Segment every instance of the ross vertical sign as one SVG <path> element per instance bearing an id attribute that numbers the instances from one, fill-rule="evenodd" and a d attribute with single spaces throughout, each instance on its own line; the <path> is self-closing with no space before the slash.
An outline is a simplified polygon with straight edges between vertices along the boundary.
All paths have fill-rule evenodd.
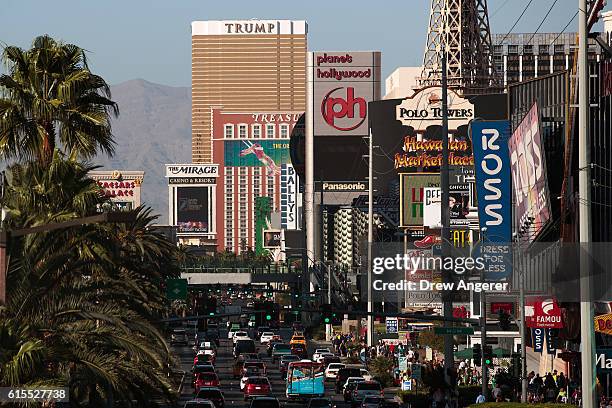
<path id="1" fill-rule="evenodd" d="M 291 164 L 283 164 L 281 167 L 281 228 L 292 230 L 298 229 L 298 187 L 298 177 L 295 170 Z"/>
<path id="2" fill-rule="evenodd" d="M 542 353 L 543 349 L 544 337 L 544 329 L 542 328 L 533 328 L 532 331 L 532 335 L 534 352 L 537 352 Z"/>
<path id="3" fill-rule="evenodd" d="M 545 155 L 541 135 L 538 105 L 535 103 L 511 136 L 508 143 L 510 155 L 510 162 L 515 200 L 515 217 L 520 228 L 527 228 L 529 241 L 533 241 L 546 225 L 550 219 L 550 201 L 546 174 Z"/>
<path id="4" fill-rule="evenodd" d="M 489 261 L 486 266 L 485 278 L 497 280 L 507 278 L 512 272 L 511 254 L 512 228 L 512 197 L 511 184 L 512 180 L 511 167 L 508 144 L 510 136 L 510 121 L 476 121 L 471 124 L 471 133 L 475 165 L 476 187 L 478 199 L 478 213 L 481 230 L 481 236 L 480 255 Z"/>
<path id="5" fill-rule="evenodd" d="M 556 346 L 555 346 L 553 330 L 556 330 L 554 329 L 544 329 L 546 333 L 547 354 L 554 355 L 556 354 Z"/>

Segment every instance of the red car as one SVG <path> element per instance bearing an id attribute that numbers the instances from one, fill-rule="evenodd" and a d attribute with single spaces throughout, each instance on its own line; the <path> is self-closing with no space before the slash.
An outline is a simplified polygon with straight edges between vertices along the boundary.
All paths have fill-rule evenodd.
<path id="1" fill-rule="evenodd" d="M 246 381 L 244 389 L 244 400 L 246 401 L 251 398 L 257 396 L 271 396 L 271 386 L 269 381 L 267 377 L 249 377 Z"/>
<path id="2" fill-rule="evenodd" d="M 219 387 L 220 383 L 219 379 L 216 373 L 205 372 L 196 374 L 194 381 L 194 389 L 196 393 L 198 392 L 201 387 Z"/>

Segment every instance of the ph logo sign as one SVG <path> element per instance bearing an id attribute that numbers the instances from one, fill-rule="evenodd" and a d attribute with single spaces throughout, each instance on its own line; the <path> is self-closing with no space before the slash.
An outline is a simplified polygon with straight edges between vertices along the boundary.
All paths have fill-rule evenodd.
<path id="1" fill-rule="evenodd" d="M 340 131 L 350 131 L 356 129 L 364 123 L 367 115 L 367 103 L 365 99 L 361 97 L 355 97 L 355 91 L 353 87 L 338 87 L 329 91 L 324 97 L 321 104 L 321 113 L 324 120 L 328 125 Z M 347 120 L 339 121 L 346 118 Z"/>

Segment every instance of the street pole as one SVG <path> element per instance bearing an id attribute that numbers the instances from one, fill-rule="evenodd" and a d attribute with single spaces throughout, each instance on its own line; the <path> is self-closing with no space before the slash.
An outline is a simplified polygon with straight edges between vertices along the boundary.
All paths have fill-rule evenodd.
<path id="1" fill-rule="evenodd" d="M 519 267 L 519 297 L 520 317 L 520 321 L 521 351 L 521 402 L 527 403 L 527 392 L 528 384 L 527 373 L 526 350 L 526 336 L 525 313 L 525 292 L 524 275 L 522 265 L 522 254 L 519 240 L 517 237 L 519 259 L 518 263 Z"/>
<path id="2" fill-rule="evenodd" d="M 449 204 L 450 200 L 449 189 L 449 151 L 448 118 L 447 61 L 445 46 L 443 44 L 442 49 L 442 155 L 441 178 L 441 220 L 442 228 L 441 233 L 443 258 L 449 256 L 450 228 L 450 211 Z M 449 370 L 454 367 L 453 336 L 446 333 L 444 336 L 444 366 L 445 378 L 448 385 L 454 387 L 450 382 Z M 443 313 L 444 317 L 452 317 L 452 300 L 450 291 L 445 291 L 442 293 L 443 301 Z M 442 278 L 444 282 L 450 282 L 450 271 L 442 270 Z"/>
<path id="3" fill-rule="evenodd" d="M 578 120 L 578 150 L 579 190 L 579 237 L 582 248 L 580 259 L 580 312 L 582 392 L 583 408 L 592 408 L 596 406 L 595 397 L 596 389 L 593 360 L 594 349 L 593 316 L 592 306 L 590 301 L 590 266 L 588 257 L 585 253 L 591 240 L 590 191 L 589 152 L 589 127 L 588 117 L 589 109 L 588 68 L 587 49 L 588 45 L 587 30 L 587 0 L 579 0 L 579 21 L 578 80 L 579 105 Z"/>
<path id="4" fill-rule="evenodd" d="M 302 285 L 303 307 L 305 306 L 311 289 L 310 274 L 310 269 L 313 265 L 308 253 L 315 255 L 315 243 L 314 236 L 315 232 L 314 211 L 314 135 L 313 123 L 314 119 L 313 84 L 314 79 L 313 68 L 314 53 L 308 52 L 307 86 L 306 91 L 305 144 L 305 171 L 304 194 L 303 199 L 304 203 L 303 215 L 305 219 L 306 251 L 303 257 L 302 272 Z M 302 321 L 309 321 L 308 314 L 302 312 Z"/>
<path id="5" fill-rule="evenodd" d="M 481 312 L 481 316 L 480 320 L 481 324 L 481 349 L 482 385 L 481 384 L 482 395 L 488 398 L 488 366 L 486 365 L 486 361 L 484 349 L 486 344 L 486 298 L 485 291 L 480 291 Z"/>
<path id="6" fill-rule="evenodd" d="M 368 290 L 367 288 L 368 300 L 367 309 L 368 313 L 367 320 L 367 345 L 370 347 L 374 345 L 374 328 L 372 312 L 373 312 L 372 285 L 372 262 L 373 250 L 372 246 L 373 236 L 373 146 L 372 133 L 370 129 L 368 141 L 368 230 L 367 257 L 368 261 L 367 278 Z"/>
<path id="7" fill-rule="evenodd" d="M 327 266 L 328 284 L 327 292 L 327 296 L 328 304 L 332 305 L 331 284 L 332 281 L 331 276 L 331 266 L 328 262 Z M 327 324 L 326 325 L 326 340 L 329 341 L 331 340 L 332 332 L 332 326 L 331 322 Z"/>

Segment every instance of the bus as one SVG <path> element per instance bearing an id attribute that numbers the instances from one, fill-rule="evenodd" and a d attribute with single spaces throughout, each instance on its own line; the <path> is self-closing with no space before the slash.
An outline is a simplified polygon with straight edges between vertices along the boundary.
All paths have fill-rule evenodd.
<path id="1" fill-rule="evenodd" d="M 289 400 L 304 400 L 310 398 L 324 396 L 324 368 L 322 364 L 314 362 L 310 360 L 303 360 L 295 362 L 290 362 L 287 371 L 286 396 Z"/>

